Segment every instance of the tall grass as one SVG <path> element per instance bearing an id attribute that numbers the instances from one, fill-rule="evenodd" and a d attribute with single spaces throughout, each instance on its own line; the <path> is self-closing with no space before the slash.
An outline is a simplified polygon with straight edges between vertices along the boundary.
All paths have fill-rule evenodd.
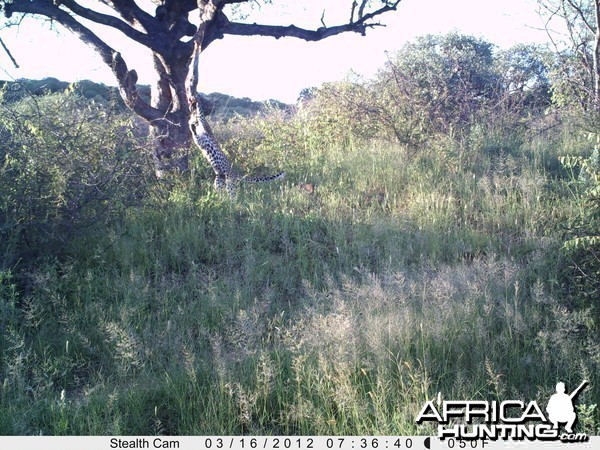
<path id="1" fill-rule="evenodd" d="M 598 422 L 600 345 L 594 335 L 595 319 L 588 312 L 569 308 L 563 300 L 559 219 L 569 215 L 571 207 L 554 162 L 560 150 L 539 139 L 515 141 L 503 146 L 487 135 L 474 133 L 469 140 L 441 140 L 419 151 L 378 141 L 319 146 L 315 136 L 286 151 L 286 160 L 268 163 L 274 147 L 260 146 L 242 165 L 284 165 L 289 174 L 284 183 L 245 188 L 235 203 L 214 193 L 199 158 L 192 178 L 173 181 L 168 194 L 142 207 L 129 209 L 124 218 L 101 233 L 72 240 L 61 259 L 48 258 L 17 280 L 10 270 L 0 271 L 1 347 L 0 434 L 424 434 L 432 431 L 413 422 L 427 399 L 517 399 L 546 401 L 558 380 L 575 387 L 584 377 L 592 382 L 580 397 L 580 431 L 598 433 Z"/>

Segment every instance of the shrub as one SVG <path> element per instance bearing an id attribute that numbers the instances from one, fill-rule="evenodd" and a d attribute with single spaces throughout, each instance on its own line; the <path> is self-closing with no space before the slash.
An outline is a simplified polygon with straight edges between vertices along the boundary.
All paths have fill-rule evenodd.
<path id="1" fill-rule="evenodd" d="M 577 203 L 576 214 L 568 219 L 565 225 L 567 232 L 567 238 L 564 243 L 563 248 L 569 259 L 572 272 L 572 279 L 576 297 L 583 299 L 586 304 L 591 300 L 597 299 L 591 305 L 596 311 L 600 311 L 600 306 L 597 301 L 600 294 L 600 144 L 600 135 L 595 135 L 597 143 L 595 148 L 589 157 L 575 156 L 561 157 L 561 163 L 570 175 L 569 185 Z"/>
<path id="2" fill-rule="evenodd" d="M 84 99 L 72 92 L 35 98 L 30 97 L 9 105 L 0 101 L 0 178 L 0 267 L 13 264 L 20 259 L 25 261 L 48 251 L 55 252 L 68 241 L 84 231 L 103 226 L 117 217 L 128 206 L 138 203 L 143 196 L 146 180 L 144 176 L 145 159 L 132 139 L 126 119 L 95 103 Z"/>
<path id="3" fill-rule="evenodd" d="M 495 88 L 498 76 L 493 67 L 493 45 L 480 39 L 454 33 L 443 36 L 425 36 L 405 45 L 387 65 L 379 75 L 380 79 L 386 79 L 398 96 L 412 103 L 412 108 L 432 130 L 446 132 L 467 126 L 473 118 L 495 95 Z"/>
<path id="4" fill-rule="evenodd" d="M 466 136 L 473 125 L 491 125 L 509 129 L 522 125 L 522 119 L 537 115 L 550 104 L 547 60 L 549 56 L 542 48 L 532 45 L 520 45 L 501 52 L 495 52 L 492 43 L 470 36 L 452 33 L 439 36 L 427 35 L 407 44 L 393 56 L 372 80 L 349 79 L 343 82 L 329 83 L 317 89 L 306 90 L 301 93 L 301 103 L 311 119 L 306 122 L 318 135 L 340 144 L 353 138 L 370 139 L 376 137 L 413 146 L 421 144 L 441 134 L 453 136 Z"/>

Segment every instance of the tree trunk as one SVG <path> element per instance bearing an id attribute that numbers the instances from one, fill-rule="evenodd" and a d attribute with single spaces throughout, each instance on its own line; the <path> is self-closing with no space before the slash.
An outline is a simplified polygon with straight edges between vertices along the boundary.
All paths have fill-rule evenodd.
<path id="1" fill-rule="evenodd" d="M 189 150 L 192 143 L 192 139 L 189 122 L 191 116 L 190 101 L 197 97 L 198 69 L 200 54 L 204 48 L 202 44 L 206 31 L 207 26 L 211 21 L 216 13 L 216 8 L 210 3 L 206 3 L 200 10 L 200 26 L 195 30 L 191 46 L 176 43 L 172 53 L 167 57 L 165 53 L 153 52 L 153 60 L 157 79 L 152 91 L 151 106 L 163 114 L 160 118 L 149 121 L 151 129 L 151 135 L 155 143 L 154 155 L 155 167 L 157 177 L 162 177 L 165 171 L 187 171 L 189 167 Z M 187 19 L 180 23 L 188 24 Z M 178 20 L 173 19 L 175 26 Z"/>
<path id="2" fill-rule="evenodd" d="M 191 141 L 191 135 L 188 126 L 189 113 L 183 111 L 176 112 L 167 114 L 165 118 L 150 123 L 150 136 L 153 143 L 153 156 L 156 175 L 160 178 L 164 176 L 165 172 L 174 171 L 184 172 L 188 170 L 189 166 L 189 149 Z"/>
<path id="3" fill-rule="evenodd" d="M 154 146 L 153 153 L 157 177 L 162 177 L 165 172 L 173 170 L 183 172 L 189 169 L 189 152 L 192 139 L 188 124 L 190 116 L 188 97 L 191 88 L 186 84 L 191 68 L 191 58 L 186 58 L 167 62 L 159 55 L 155 53 L 153 57 L 157 80 L 152 88 L 151 106 L 162 113 L 162 117 L 149 121 L 151 138 Z"/>

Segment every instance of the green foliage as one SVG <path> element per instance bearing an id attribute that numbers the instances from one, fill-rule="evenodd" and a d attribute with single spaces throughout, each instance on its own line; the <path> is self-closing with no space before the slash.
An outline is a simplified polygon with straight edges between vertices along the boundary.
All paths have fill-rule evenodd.
<path id="1" fill-rule="evenodd" d="M 118 105 L 119 109 L 124 109 L 125 105 L 120 98 L 116 87 L 109 87 L 103 84 L 85 80 L 75 83 L 69 83 L 50 77 L 39 80 L 19 79 L 13 82 L 7 81 L 0 81 L 0 87 L 3 91 L 3 95 L 2 99 L 4 103 L 9 103 L 19 101 L 32 96 L 40 97 L 49 94 L 60 94 L 70 90 L 76 90 L 79 95 L 87 99 L 109 104 L 114 103 Z"/>
<path id="2" fill-rule="evenodd" d="M 555 51 L 551 74 L 553 101 L 558 105 L 564 107 L 574 107 L 580 111 L 599 110 L 600 92 L 596 91 L 600 86 L 600 76 L 597 49 L 600 26 L 597 10 L 598 4 L 597 0 L 538 0 L 541 14 L 544 18 L 546 30 L 550 37 Z"/>
<path id="3" fill-rule="evenodd" d="M 84 80 L 73 83 L 64 82 L 52 77 L 48 77 L 40 80 L 20 79 L 13 82 L 0 80 L 0 88 L 3 92 L 3 101 L 9 104 L 33 96 L 41 96 L 52 93 L 59 94 L 69 91 L 74 91 L 83 98 L 110 106 L 121 112 L 125 111 L 126 107 L 116 86 L 108 86 L 88 80 Z M 237 115 L 250 116 L 259 113 L 269 106 L 279 109 L 286 109 L 287 105 L 276 100 L 271 100 L 267 102 L 259 102 L 246 98 L 238 98 L 217 92 L 206 95 L 211 105 L 210 113 L 222 119 L 229 119 Z M 145 100 L 149 101 L 151 96 L 150 87 L 146 85 L 140 85 L 137 90 Z"/>
<path id="4" fill-rule="evenodd" d="M 217 117 L 222 120 L 228 120 L 237 116 L 249 117 L 265 111 L 265 110 L 276 109 L 285 110 L 287 105 L 276 100 L 271 100 L 267 102 L 260 102 L 254 101 L 248 98 L 238 98 L 224 94 L 214 92 L 205 96 L 212 105 L 210 113 L 213 117 Z"/>
<path id="5" fill-rule="evenodd" d="M 410 102 L 398 95 L 399 91 L 385 82 L 378 80 L 366 81 L 356 80 L 325 84 L 318 89 L 313 90 L 312 96 L 301 103 L 303 112 L 306 116 L 309 129 L 328 143 L 337 145 L 356 140 L 369 140 L 375 138 L 381 138 L 385 140 L 394 139 L 403 144 L 412 144 L 422 142 L 425 138 L 426 128 L 422 117 Z"/>
<path id="6" fill-rule="evenodd" d="M 497 72 L 500 76 L 501 90 L 504 94 L 503 111 L 510 114 L 536 113 L 548 107 L 551 103 L 550 92 L 551 88 L 549 78 L 552 61 L 552 55 L 543 47 L 531 44 L 518 44 L 508 50 L 500 51 L 495 59 Z"/>
<path id="7" fill-rule="evenodd" d="M 329 84 L 301 93 L 301 107 L 309 112 L 313 129 L 321 136 L 338 143 L 354 139 L 371 139 L 376 137 L 416 146 L 444 134 L 467 136 L 472 126 L 488 126 L 496 130 L 517 128 L 549 105 L 548 54 L 538 46 L 520 45 L 504 51 L 494 53 L 492 44 L 474 37 L 452 33 L 444 36 L 425 36 L 407 44 L 388 61 L 373 80 L 351 80 Z"/>
<path id="8" fill-rule="evenodd" d="M 394 80 L 399 91 L 404 91 L 412 101 L 419 105 L 422 113 L 426 115 L 425 120 L 432 125 L 434 130 L 448 131 L 468 124 L 476 113 L 484 107 L 494 96 L 497 75 L 493 72 L 493 45 L 477 38 L 452 33 L 444 36 L 431 35 L 419 38 L 415 42 L 406 44 L 393 60 L 389 61 L 386 71 L 380 75 Z"/>
<path id="9" fill-rule="evenodd" d="M 110 110 L 85 100 L 74 93 L 50 95 L 38 98 L 30 97 L 19 102 L 0 106 L 0 138 L 3 144 L 0 148 L 0 267 L 9 267 L 18 261 L 29 265 L 33 256 L 55 251 L 81 232 L 105 226 L 121 214 L 128 205 L 139 203 L 144 191 L 145 181 L 145 158 L 136 146 L 130 135 L 128 119 L 114 115 Z"/>
<path id="10" fill-rule="evenodd" d="M 553 103 L 560 107 L 575 107 L 581 110 L 587 110 L 593 99 L 592 88 L 592 77 L 589 68 L 584 65 L 577 54 L 571 51 L 566 50 L 557 54 L 550 73 L 552 96 Z"/>
<path id="11" fill-rule="evenodd" d="M 565 156 L 559 159 L 569 174 L 570 187 L 576 207 L 576 212 L 565 224 L 568 238 L 564 243 L 563 248 L 569 257 L 571 264 L 573 280 L 577 295 L 585 299 L 586 303 L 594 307 L 600 318 L 600 305 L 597 300 L 600 295 L 600 149 L 599 134 L 593 134 L 589 137 L 595 141 L 595 147 L 590 156 Z"/>

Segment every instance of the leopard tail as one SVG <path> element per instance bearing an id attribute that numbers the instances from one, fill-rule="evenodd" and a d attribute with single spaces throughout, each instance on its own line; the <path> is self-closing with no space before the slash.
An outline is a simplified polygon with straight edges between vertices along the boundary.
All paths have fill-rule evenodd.
<path id="1" fill-rule="evenodd" d="M 269 182 L 279 180 L 284 178 L 287 172 L 283 171 L 279 173 L 274 175 L 261 177 L 250 177 L 246 176 L 242 177 L 239 181 L 250 183 Z"/>

